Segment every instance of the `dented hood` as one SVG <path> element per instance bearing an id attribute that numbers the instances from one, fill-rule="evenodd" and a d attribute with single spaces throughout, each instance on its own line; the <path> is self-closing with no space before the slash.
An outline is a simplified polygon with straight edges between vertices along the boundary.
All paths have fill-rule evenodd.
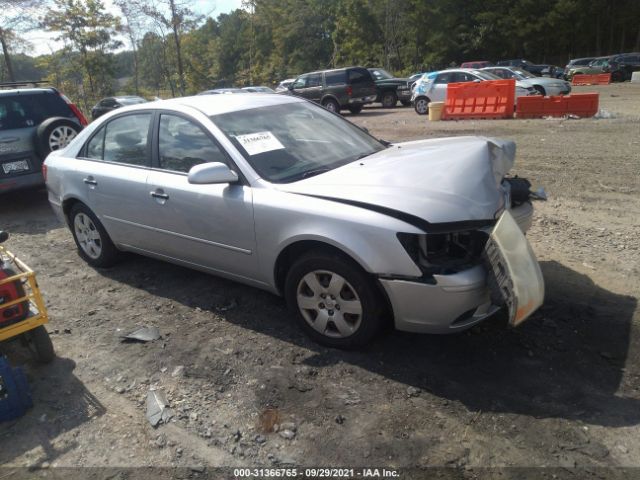
<path id="1" fill-rule="evenodd" d="M 515 142 L 477 137 L 455 137 L 394 144 L 387 149 L 360 160 L 319 175 L 289 184 L 278 185 L 277 188 L 288 192 L 319 197 L 383 211 L 393 211 L 419 218 L 429 223 L 443 223 L 495 219 L 497 214 L 504 207 L 504 192 L 501 186 L 502 179 L 513 165 L 515 153 Z"/>

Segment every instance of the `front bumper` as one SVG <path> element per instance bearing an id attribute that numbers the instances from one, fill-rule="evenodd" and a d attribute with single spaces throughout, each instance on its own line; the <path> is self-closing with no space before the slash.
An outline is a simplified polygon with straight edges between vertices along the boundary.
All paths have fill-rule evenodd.
<path id="1" fill-rule="evenodd" d="M 497 267 L 492 261 L 455 274 L 445 275 L 434 275 L 432 283 L 400 279 L 379 278 L 391 304 L 397 329 L 410 332 L 442 334 L 462 331 L 484 320 L 498 311 L 501 307 L 497 305 L 496 292 L 492 295 L 488 280 L 488 272 Z M 541 276 L 523 274 L 539 269 L 536 260 L 523 234 L 527 231 L 531 224 L 533 209 L 531 203 L 526 202 L 503 213 L 509 222 L 511 230 L 505 243 L 502 232 L 497 247 L 500 251 L 504 263 L 497 269 L 504 270 L 504 264 L 513 269 L 510 275 L 517 296 L 516 300 L 525 300 L 532 306 L 525 316 L 517 321 L 522 321 L 541 303 L 540 290 L 544 296 L 544 287 Z M 501 227 L 496 227 L 492 236 L 499 230 L 505 230 Z"/>
<path id="2" fill-rule="evenodd" d="M 402 89 L 399 88 L 395 91 L 397 92 L 397 96 L 399 100 L 410 101 L 412 96 L 412 92 L 410 88 Z"/>
<path id="3" fill-rule="evenodd" d="M 486 280 L 487 272 L 483 266 L 479 265 L 465 271 L 451 275 L 435 275 L 436 284 L 430 284 L 404 280 L 388 279 L 379 279 L 393 307 L 396 328 L 402 331 L 439 334 L 456 332 L 464 330 L 487 318 L 500 308 L 491 304 L 490 293 Z"/>
<path id="4" fill-rule="evenodd" d="M 41 172 L 35 172 L 26 174 L 0 178 L 0 194 L 22 189 L 44 186 L 44 179 Z"/>

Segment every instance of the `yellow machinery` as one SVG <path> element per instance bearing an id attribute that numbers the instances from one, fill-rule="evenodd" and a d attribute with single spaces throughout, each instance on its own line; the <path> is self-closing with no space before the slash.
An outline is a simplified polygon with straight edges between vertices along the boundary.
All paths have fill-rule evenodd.
<path id="1" fill-rule="evenodd" d="M 55 357 L 53 346 L 48 333 L 44 326 L 48 321 L 47 311 L 38 286 L 33 270 L 9 251 L 1 244 L 8 239 L 8 233 L 0 231 L 0 341 L 12 339 L 20 339 L 31 351 L 34 356 L 39 362 L 48 363 Z"/>

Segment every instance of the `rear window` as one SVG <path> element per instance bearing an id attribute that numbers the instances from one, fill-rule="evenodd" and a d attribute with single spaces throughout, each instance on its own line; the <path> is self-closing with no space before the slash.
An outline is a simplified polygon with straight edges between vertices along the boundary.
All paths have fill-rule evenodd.
<path id="1" fill-rule="evenodd" d="M 37 126 L 48 118 L 55 117 L 65 117 L 75 119 L 74 114 L 65 102 L 55 93 L 24 94 L 0 96 L 0 130 L 16 129 Z"/>
<path id="2" fill-rule="evenodd" d="M 349 69 L 348 72 L 348 76 L 349 84 L 354 85 L 358 84 L 373 83 L 373 79 L 371 75 L 368 70 L 364 69 Z"/>
<path id="3" fill-rule="evenodd" d="M 325 81 L 327 86 L 332 85 L 338 85 L 346 83 L 346 70 L 341 70 L 337 71 L 325 72 Z"/>

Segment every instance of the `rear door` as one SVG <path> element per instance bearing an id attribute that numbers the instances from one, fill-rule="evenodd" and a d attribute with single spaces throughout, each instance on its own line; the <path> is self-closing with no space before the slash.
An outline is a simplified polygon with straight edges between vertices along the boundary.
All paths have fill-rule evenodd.
<path id="1" fill-rule="evenodd" d="M 235 171 L 239 171 L 212 135 L 195 118 L 173 112 L 161 112 L 156 122 L 157 133 L 154 142 L 154 168 L 149 177 L 144 207 L 154 231 L 152 251 L 193 266 L 198 266 L 236 277 L 256 279 L 257 257 L 255 253 L 255 238 L 251 187 L 242 183 L 197 185 L 188 182 L 188 171 L 195 165 L 208 162 L 223 162 Z"/>
<path id="2" fill-rule="evenodd" d="M 144 248 L 148 248 L 150 236 L 154 234 L 149 230 L 149 211 L 144 208 L 148 195 L 146 183 L 151 164 L 150 145 L 150 134 L 152 111 L 144 111 L 117 116 L 109 121 L 92 135 L 81 151 L 76 163 L 75 180 L 76 187 L 84 190 L 86 202 L 93 212 L 99 217 L 115 244 Z"/>
<path id="3" fill-rule="evenodd" d="M 448 83 L 452 82 L 454 77 L 454 72 L 442 72 L 437 75 L 434 81 L 428 96 L 430 100 L 436 102 L 436 101 L 440 102 L 445 101 L 447 88 Z"/>
<path id="4" fill-rule="evenodd" d="M 362 98 L 376 95 L 376 86 L 372 75 L 366 68 L 349 68 L 347 71 L 347 79 L 348 83 L 352 88 L 352 98 Z"/>

